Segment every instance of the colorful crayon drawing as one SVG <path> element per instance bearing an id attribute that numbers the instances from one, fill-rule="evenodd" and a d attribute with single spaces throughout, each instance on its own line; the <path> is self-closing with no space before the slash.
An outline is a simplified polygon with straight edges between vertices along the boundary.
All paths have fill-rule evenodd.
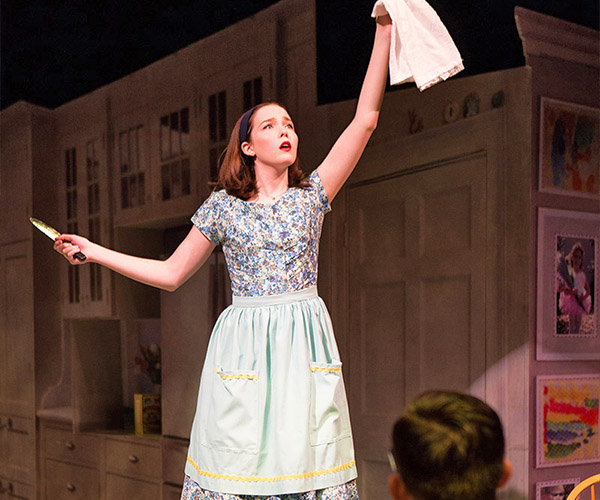
<path id="1" fill-rule="evenodd" d="M 600 142 L 600 111 L 594 108 L 542 98 L 541 107 L 540 154 L 540 171 L 539 190 L 586 197 L 597 197 L 600 192 L 599 186 Z"/>
<path id="2" fill-rule="evenodd" d="M 600 376 L 564 376 L 562 377 L 538 377 L 538 467 L 600 461 L 599 418 Z"/>

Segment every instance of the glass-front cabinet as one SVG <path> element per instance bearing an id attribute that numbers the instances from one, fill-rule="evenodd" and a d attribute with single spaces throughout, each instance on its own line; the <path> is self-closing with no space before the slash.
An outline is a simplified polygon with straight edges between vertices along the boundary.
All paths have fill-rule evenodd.
<path id="1" fill-rule="evenodd" d="M 64 232 L 83 235 L 95 242 L 106 245 L 110 245 L 110 217 L 106 149 L 103 134 L 91 135 L 71 141 L 65 140 L 62 149 L 62 168 L 64 173 L 63 182 Z M 90 264 L 83 266 L 65 266 L 63 293 L 64 311 L 68 317 L 107 317 L 113 314 L 111 277 L 108 270 L 96 264 Z"/>
<path id="2" fill-rule="evenodd" d="M 113 161 L 114 223 L 116 227 L 162 227 L 175 220 L 181 220 L 189 218 L 198 205 L 198 168 L 194 164 L 194 150 L 192 109 L 187 105 L 171 105 L 165 104 L 156 107 L 150 112 L 131 113 L 121 116 L 115 116 Z"/>

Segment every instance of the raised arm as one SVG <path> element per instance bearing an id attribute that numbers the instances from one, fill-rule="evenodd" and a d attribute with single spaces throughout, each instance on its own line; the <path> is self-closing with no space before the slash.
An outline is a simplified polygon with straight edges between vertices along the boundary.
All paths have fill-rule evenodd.
<path id="1" fill-rule="evenodd" d="M 392 25 L 390 17 L 386 15 L 377 17 L 375 38 L 371 57 L 359 97 L 354 118 L 338 139 L 327 156 L 317 169 L 329 199 L 333 199 L 352 172 L 359 160 L 371 136 L 377 125 L 387 79 Z"/>
<path id="2" fill-rule="evenodd" d="M 87 258 L 85 262 L 94 262 L 105 266 L 125 276 L 145 284 L 170 291 L 174 291 L 194 274 L 206 261 L 216 246 L 210 241 L 196 227 L 192 227 L 190 231 L 186 237 L 169 258 L 163 261 L 132 256 L 115 251 L 89 241 L 85 238 L 75 235 L 61 235 L 55 242 L 55 249 L 64 256 L 73 264 L 82 264 L 73 257 L 79 251 L 83 252 Z"/>

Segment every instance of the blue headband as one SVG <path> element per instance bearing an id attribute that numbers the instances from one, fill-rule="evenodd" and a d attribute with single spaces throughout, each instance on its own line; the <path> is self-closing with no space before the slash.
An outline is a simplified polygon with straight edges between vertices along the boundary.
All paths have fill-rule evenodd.
<path id="1" fill-rule="evenodd" d="M 239 135 L 240 145 L 247 141 L 248 137 L 249 121 L 251 116 L 258 106 L 254 106 L 243 114 L 241 121 L 239 131 Z"/>

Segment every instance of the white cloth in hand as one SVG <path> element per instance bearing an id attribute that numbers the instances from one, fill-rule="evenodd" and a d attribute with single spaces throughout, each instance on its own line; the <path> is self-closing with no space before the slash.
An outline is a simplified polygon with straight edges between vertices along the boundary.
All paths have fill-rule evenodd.
<path id="1" fill-rule="evenodd" d="M 378 0 L 373 7 L 372 18 L 389 13 L 393 24 L 389 64 L 390 76 L 390 83 L 394 85 L 414 81 L 421 92 L 431 86 L 454 75 L 464 69 L 461 56 L 446 28 L 433 8 L 424 0 Z"/>

